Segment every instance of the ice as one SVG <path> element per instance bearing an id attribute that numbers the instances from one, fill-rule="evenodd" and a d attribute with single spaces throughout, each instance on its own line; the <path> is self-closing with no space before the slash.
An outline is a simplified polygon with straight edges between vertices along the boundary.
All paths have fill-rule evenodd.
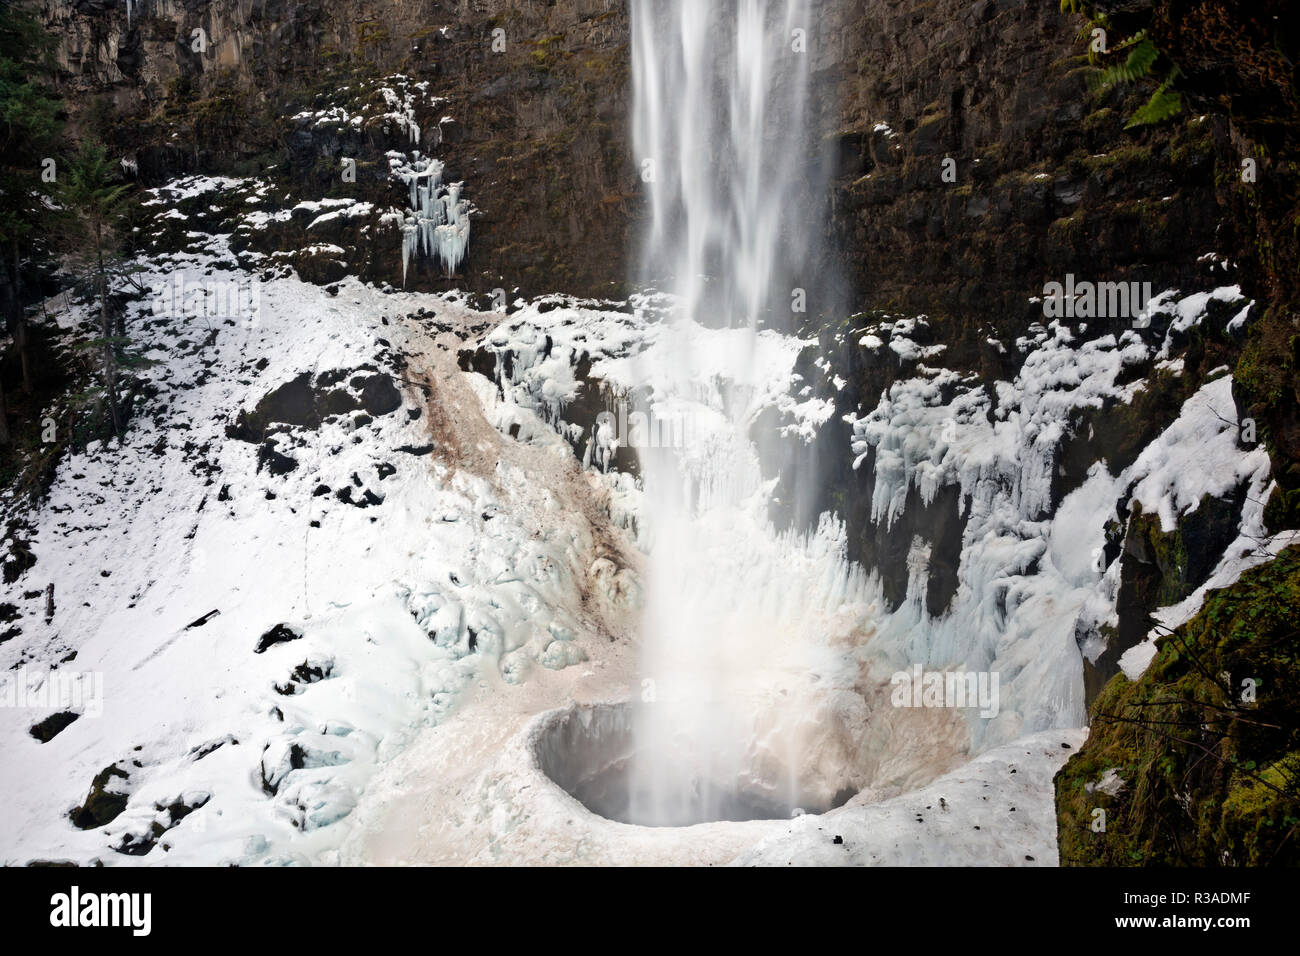
<path id="1" fill-rule="evenodd" d="M 409 186 L 409 205 L 402 228 L 403 282 L 405 282 L 410 262 L 418 256 L 432 257 L 441 262 L 448 275 L 452 275 L 465 257 L 470 235 L 470 204 L 461 199 L 462 183 L 442 184 L 444 164 L 436 159 L 423 157 L 417 152 L 408 164 L 393 160 L 393 174 Z"/>
<path id="2" fill-rule="evenodd" d="M 481 414 L 467 376 L 416 327 L 396 327 L 396 317 L 423 307 L 450 324 L 482 320 L 437 296 L 387 294 L 345 278 L 334 295 L 291 276 L 273 279 L 243 272 L 223 236 L 211 235 L 203 252 L 179 253 L 163 263 L 143 262 L 135 279 L 147 288 L 168 282 L 176 273 L 234 275 L 257 289 L 258 322 L 208 327 L 193 315 L 150 314 L 151 301 L 129 304 L 133 340 L 162 364 L 138 372 L 150 386 L 124 442 L 94 442 L 66 454 L 25 538 L 38 561 L 15 588 L 55 587 L 57 610 L 51 625 L 34 613 L 0 650 L 5 671 L 23 659 L 33 674 L 59 664 L 103 679 L 102 717 L 87 713 L 45 745 L 27 733 L 49 710 L 0 707 L 0 746 L 24 771 L 0 775 L 7 822 L 0 830 L 0 861 L 68 860 L 86 864 L 233 864 L 330 862 L 356 824 L 355 809 L 372 776 L 424 728 L 444 720 L 481 680 L 516 688 L 536 674 L 570 674 L 615 627 L 600 614 L 629 614 L 638 585 L 611 532 L 591 530 L 602 518 L 571 502 L 588 491 L 575 461 L 545 451 L 484 451 L 507 443 Z M 405 392 L 402 410 L 358 426 L 346 415 L 314 430 L 276 433 L 275 448 L 298 463 L 287 475 L 272 476 L 259 466 L 258 446 L 227 437 L 225 427 L 272 389 L 304 374 L 344 373 L 375 362 L 380 336 L 411 357 L 413 371 L 435 361 L 442 403 L 463 409 L 439 440 L 466 449 L 460 456 L 402 451 L 430 444 L 428 407 L 416 388 Z M 127 810 L 101 829 L 77 830 L 66 819 L 102 769 L 115 763 L 129 770 Z M 60 297 L 45 303 L 55 328 L 71 329 L 93 318 L 89 306 Z M 172 201 L 218 188 L 212 180 L 189 179 L 159 190 L 154 215 L 169 216 Z M 319 486 L 372 492 L 383 502 L 363 509 L 314 491 Z M 282 622 L 303 636 L 254 655 L 259 635 Z M 126 856 L 114 849 L 155 832 L 154 822 L 166 831 L 147 856 Z M 181 797 L 197 808 L 176 823 L 165 810 Z M 318 667 L 323 678 L 293 685 L 298 665 Z M 206 341 L 202 349 L 176 348 L 195 334 Z M 6 494 L 0 506 L 10 516 L 16 503 Z"/>

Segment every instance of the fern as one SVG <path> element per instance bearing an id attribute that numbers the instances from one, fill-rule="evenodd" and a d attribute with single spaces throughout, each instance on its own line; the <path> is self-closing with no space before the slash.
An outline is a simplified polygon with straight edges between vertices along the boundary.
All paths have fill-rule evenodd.
<path id="1" fill-rule="evenodd" d="M 1140 108 L 1127 123 L 1125 129 L 1163 122 L 1180 112 L 1183 104 L 1179 92 L 1169 89 L 1180 73 L 1176 67 L 1155 92 L 1147 104 Z"/>
<path id="2" fill-rule="evenodd" d="M 1089 79 L 1089 88 L 1094 92 L 1132 83 L 1151 76 L 1161 58 L 1161 52 L 1145 29 L 1141 29 L 1115 46 L 1111 52 L 1128 51 L 1125 61 L 1099 69 Z M 1171 88 L 1181 74 L 1178 66 L 1174 64 L 1149 101 L 1132 115 L 1125 128 L 1130 128 L 1163 122 L 1180 112 L 1184 106 L 1181 95 Z M 1090 0 L 1059 0 L 1061 12 L 1079 14 L 1088 18 L 1094 26 L 1108 28 L 1109 24 L 1104 16 L 1097 13 Z M 1095 64 L 1100 57 L 1090 50 L 1089 61 Z"/>
<path id="3" fill-rule="evenodd" d="M 1094 90 L 1105 89 L 1118 85 L 1132 83 L 1149 75 L 1160 53 L 1152 40 L 1143 34 L 1132 47 L 1124 63 L 1109 66 L 1093 76 L 1090 82 Z"/>
<path id="4" fill-rule="evenodd" d="M 1118 50 L 1126 49 L 1131 46 L 1140 43 L 1148 38 L 1148 34 L 1147 30 L 1143 29 L 1130 36 L 1123 40 L 1115 49 Z"/>

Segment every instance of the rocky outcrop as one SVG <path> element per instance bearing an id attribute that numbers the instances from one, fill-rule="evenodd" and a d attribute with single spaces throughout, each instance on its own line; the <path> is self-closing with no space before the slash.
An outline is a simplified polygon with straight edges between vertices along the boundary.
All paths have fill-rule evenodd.
<path id="1" fill-rule="evenodd" d="M 405 190 L 384 175 L 394 138 L 305 123 L 300 114 L 356 89 L 362 81 L 397 73 L 424 85 L 438 101 L 419 112 L 423 149 L 446 163 L 445 182 L 463 181 L 474 208 L 470 254 L 452 282 L 432 263 L 413 270 L 410 286 L 612 294 L 624 286 L 626 237 L 632 216 L 635 173 L 627 149 L 627 20 L 624 5 L 600 0 L 571 0 L 542 4 L 346 0 L 336 3 L 218 0 L 197 4 L 160 0 L 134 0 L 129 21 L 126 2 L 57 2 L 42 3 L 43 21 L 61 40 L 58 54 L 75 126 L 93 129 L 135 164 L 147 183 L 194 171 L 270 176 L 314 200 L 327 189 L 398 206 Z M 401 285 L 400 242 L 360 270 L 364 278 Z M 358 188 L 344 190 L 338 170 L 344 156 L 358 160 Z M 380 170 L 366 190 L 366 168 Z"/>
<path id="2" fill-rule="evenodd" d="M 1300 549 L 1293 547 L 1265 566 L 1249 571 L 1234 586 L 1211 594 L 1199 615 L 1160 641 L 1157 657 L 1137 682 L 1120 675 L 1110 682 L 1094 706 L 1091 732 L 1086 744 L 1055 777 L 1060 857 L 1062 865 L 1288 866 L 1300 862 L 1300 846 L 1294 838 L 1300 806 L 1295 780 L 1300 767 L 1300 739 L 1294 718 L 1294 702 L 1300 689 L 1293 615 L 1300 593 Z"/>
<path id="3" fill-rule="evenodd" d="M 1119 673 L 1122 654 L 1145 640 L 1153 627 L 1152 612 L 1179 603 L 1206 582 L 1229 546 L 1238 536 L 1246 490 L 1244 485 L 1226 497 L 1205 496 L 1195 510 L 1180 516 L 1173 530 L 1164 532 L 1158 514 L 1144 514 L 1139 503 L 1133 502 L 1118 545 L 1119 585 L 1114 604 L 1115 624 L 1093 622 L 1081 617 L 1075 637 L 1084 653 L 1084 676 L 1086 697 L 1090 704 L 1097 700 L 1106 684 Z M 1093 641 L 1104 649 L 1090 656 L 1087 650 Z"/>
<path id="4" fill-rule="evenodd" d="M 1029 3 L 1018 0 L 940 0 L 932 2 L 842 4 L 833 8 L 840 111 L 837 119 L 840 165 L 831 219 L 844 254 L 840 263 L 862 307 L 960 316 L 966 324 L 992 323 L 1005 330 L 1028 319 L 1043 283 L 1071 272 L 1096 279 L 1133 279 L 1176 286 L 1195 277 L 1197 257 L 1223 245 L 1214 193 L 1214 157 L 1231 152 L 1225 122 L 1187 123 L 1127 132 L 1124 122 L 1150 89 L 1091 93 L 1080 18 L 1060 13 L 1055 3 Z"/>

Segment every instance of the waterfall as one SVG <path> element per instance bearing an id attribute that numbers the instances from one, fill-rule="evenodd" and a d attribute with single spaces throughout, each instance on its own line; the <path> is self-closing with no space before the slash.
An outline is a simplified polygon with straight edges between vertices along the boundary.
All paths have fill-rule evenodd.
<path id="1" fill-rule="evenodd" d="M 680 298 L 683 313 L 702 324 L 754 327 L 765 307 L 782 304 L 788 315 L 791 279 L 803 273 L 809 247 L 798 229 L 789 228 L 807 184 L 810 157 L 802 150 L 809 140 L 809 0 L 670 0 L 654 3 L 637 0 L 632 5 L 634 112 L 633 140 L 644 179 L 648 179 L 652 217 L 643 248 L 642 279 L 670 279 L 669 290 Z"/>
<path id="2" fill-rule="evenodd" d="M 819 199 L 810 105 L 810 0 L 633 0 L 632 9 L 634 108 L 633 141 L 651 210 L 641 248 L 640 283 L 669 294 L 668 327 L 642 358 L 642 377 L 653 388 L 650 416 L 690 419 L 679 447 L 639 449 L 646 496 L 647 600 L 642 643 L 642 679 L 630 778 L 631 820 L 648 825 L 681 825 L 705 820 L 784 814 L 791 807 L 829 803 L 836 787 L 828 775 L 817 793 L 807 783 L 819 775 L 803 752 L 810 726 L 828 712 L 817 696 L 835 683 L 828 678 L 838 665 L 823 643 L 855 580 L 842 557 L 842 529 L 826 521 L 815 541 L 777 534 L 766 515 L 772 491 L 749 433 L 764 400 L 771 400 L 773 352 L 800 345 L 787 334 L 795 304 L 813 282 L 815 244 L 806 212 Z"/>

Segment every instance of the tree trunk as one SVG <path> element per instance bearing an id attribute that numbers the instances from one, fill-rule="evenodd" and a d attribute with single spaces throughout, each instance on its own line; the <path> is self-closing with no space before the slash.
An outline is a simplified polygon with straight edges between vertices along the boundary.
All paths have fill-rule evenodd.
<path id="1" fill-rule="evenodd" d="M 20 253 L 18 240 L 14 238 L 11 242 L 13 269 L 13 292 L 16 312 L 15 321 L 15 341 L 19 352 L 22 374 L 22 386 L 25 395 L 31 395 L 33 390 L 28 343 L 28 331 L 24 306 L 22 300 Z"/>
<path id="2" fill-rule="evenodd" d="M 105 340 L 102 349 L 102 360 L 106 393 L 110 416 L 115 436 L 120 439 L 122 433 L 120 413 L 116 391 L 117 382 L 115 352 L 114 346 L 111 340 L 113 332 L 108 299 L 108 282 L 103 259 L 102 238 L 97 227 L 96 232 L 97 283 L 100 301 L 100 318 L 101 336 Z"/>
<path id="3" fill-rule="evenodd" d="M 101 271 L 100 280 L 101 320 L 101 334 L 105 341 L 102 351 L 102 357 L 108 406 L 114 434 L 120 439 L 122 433 L 120 415 L 116 390 L 117 385 L 116 364 L 113 344 L 111 340 L 113 330 L 108 305 L 108 294 L 106 278 Z"/>
<path id="4" fill-rule="evenodd" d="M 11 440 L 8 425 L 7 415 L 8 415 L 5 399 L 2 379 L 0 379 L 0 447 L 7 447 Z"/>

